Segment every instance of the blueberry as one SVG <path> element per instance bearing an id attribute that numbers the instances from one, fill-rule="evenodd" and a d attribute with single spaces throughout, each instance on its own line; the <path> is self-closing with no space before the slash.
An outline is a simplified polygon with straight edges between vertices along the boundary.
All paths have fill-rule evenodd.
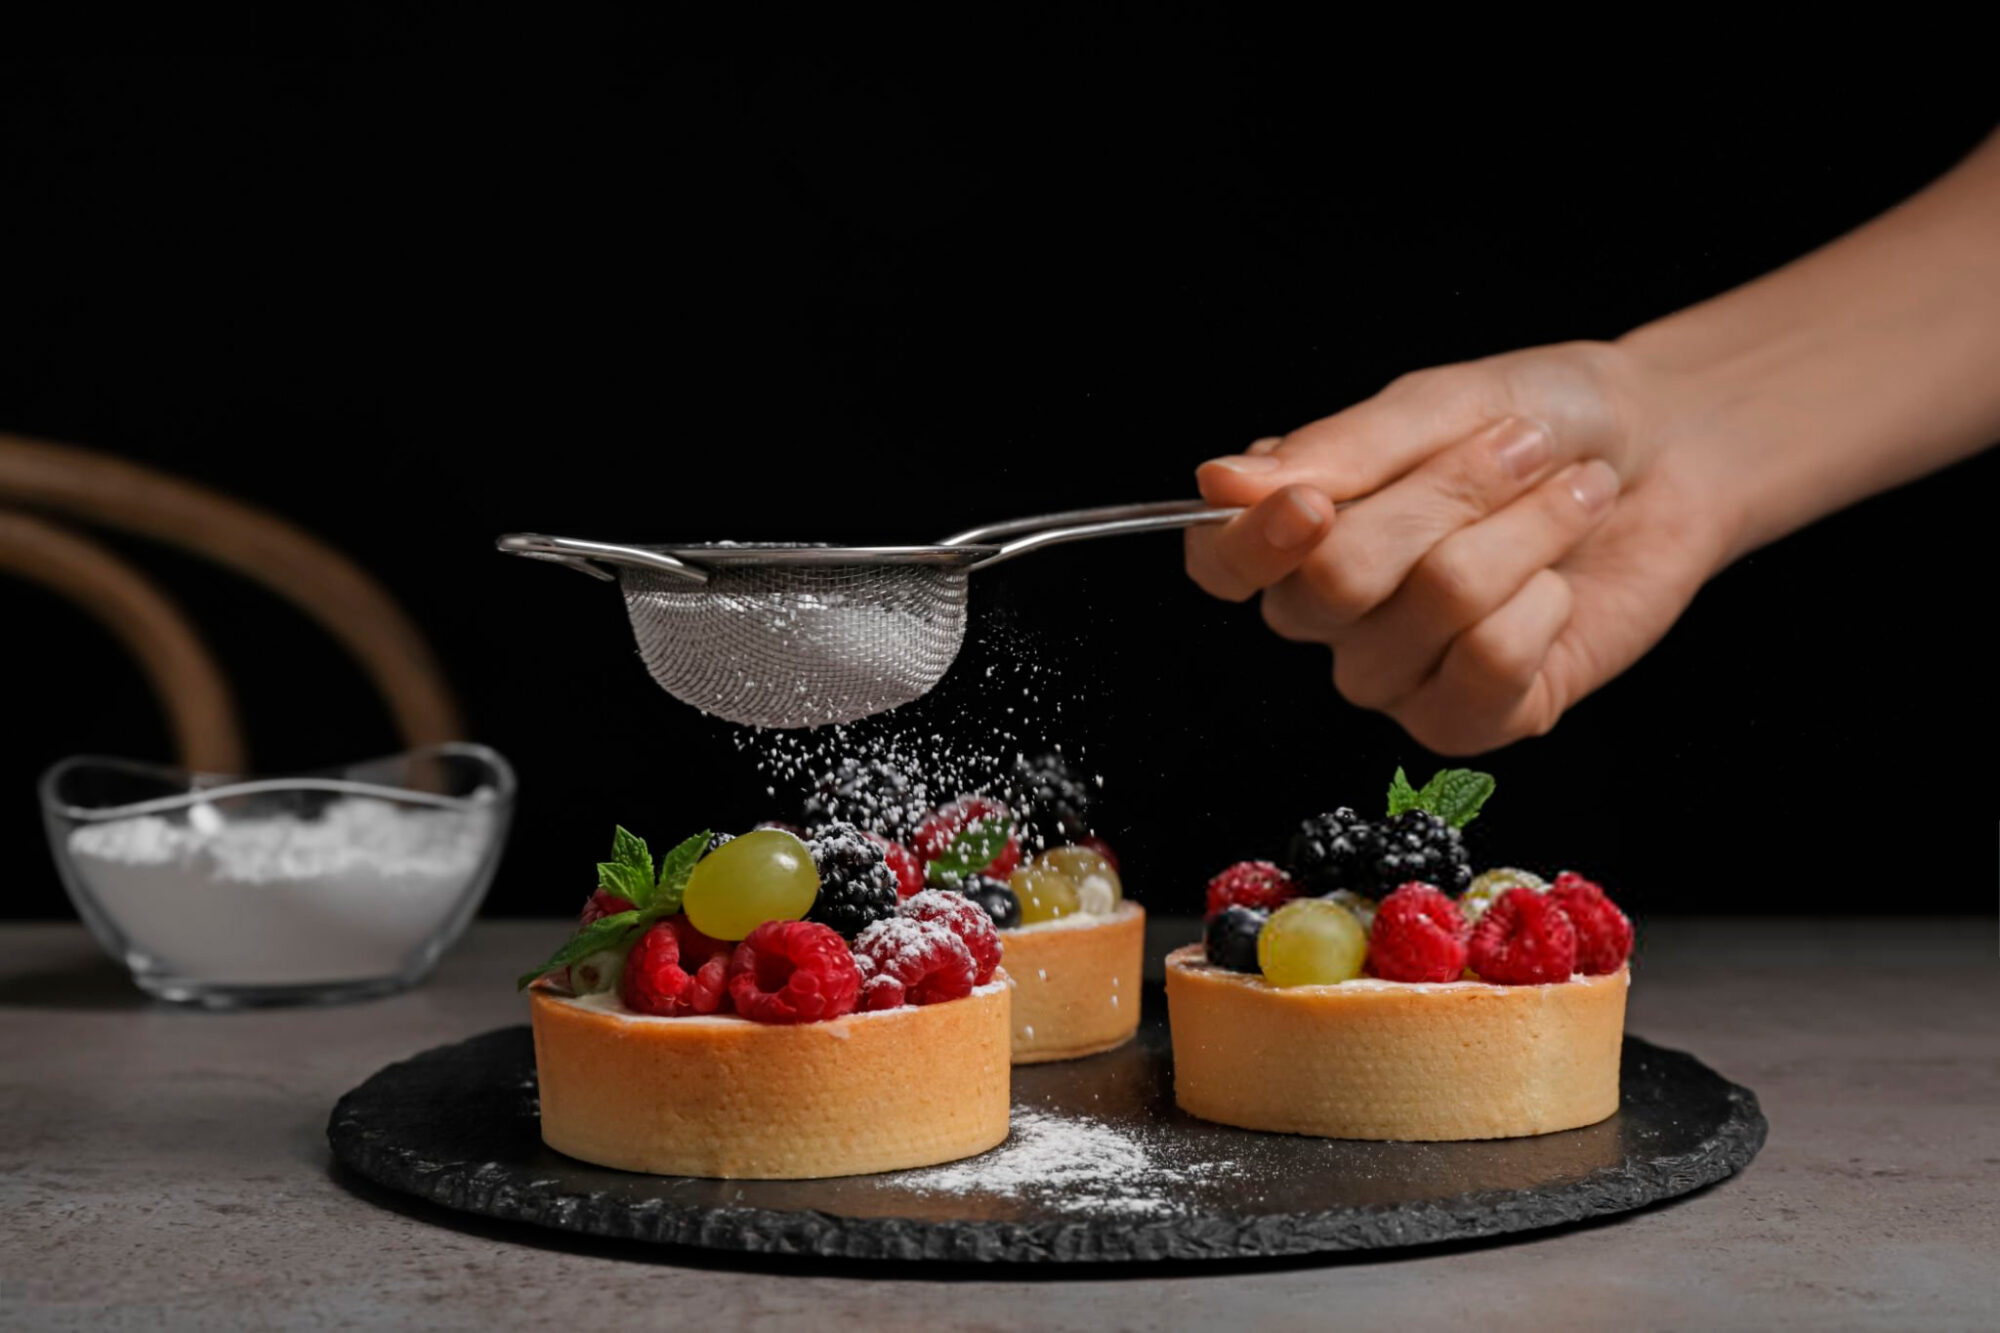
<path id="1" fill-rule="evenodd" d="M 1252 908 L 1231 905 L 1208 921 L 1204 934 L 1205 955 L 1211 964 L 1232 971 L 1255 974 L 1260 971 L 1257 948 L 1257 938 L 1270 914 Z"/>
<path id="2" fill-rule="evenodd" d="M 989 877 L 975 876 L 965 881 L 958 890 L 988 913 L 997 929 L 1017 927 L 1021 921 L 1021 905 L 1017 896 L 1007 884 Z"/>

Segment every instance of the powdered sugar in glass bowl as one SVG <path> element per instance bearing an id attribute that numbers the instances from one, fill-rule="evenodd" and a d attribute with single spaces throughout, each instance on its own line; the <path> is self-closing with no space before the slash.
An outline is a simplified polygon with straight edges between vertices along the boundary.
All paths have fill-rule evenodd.
<path id="1" fill-rule="evenodd" d="M 128 966 L 138 986 L 159 998 L 213 1007 L 352 999 L 402 989 L 425 977 L 475 913 L 496 870 L 512 811 L 516 780 L 504 758 L 482 746 L 456 742 L 297 777 L 255 779 L 199 774 L 135 761 L 81 756 L 60 762 L 43 776 L 40 792 L 51 847 L 68 893 L 99 943 Z"/>

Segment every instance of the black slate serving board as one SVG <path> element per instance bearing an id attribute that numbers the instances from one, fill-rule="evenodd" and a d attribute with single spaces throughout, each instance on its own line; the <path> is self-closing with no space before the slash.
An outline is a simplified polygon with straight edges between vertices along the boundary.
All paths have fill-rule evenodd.
<path id="1" fill-rule="evenodd" d="M 1528 1231 L 1632 1210 L 1706 1186 L 1741 1170 L 1762 1146 L 1768 1127 L 1754 1096 L 1687 1055 L 1628 1037 L 1624 1045 L 1621 1112 L 1597 1126 L 1537 1138 L 1445 1144 L 1347 1142 L 1249 1132 L 1197 1121 L 1175 1108 L 1162 993 L 1150 987 L 1140 1038 L 1124 1049 L 1077 1061 L 1014 1070 L 1015 1136 L 991 1154 L 950 1169 L 809 1181 L 730 1181 L 636 1175 L 593 1166 L 550 1151 L 539 1139 L 531 1038 L 526 1026 L 497 1030 L 387 1067 L 339 1100 L 328 1127 L 335 1158 L 372 1181 L 459 1211 L 597 1236 L 740 1252 L 1014 1263 L 1224 1259 L 1408 1246 Z M 1080 1131 L 1108 1149 L 1077 1178 L 1022 1179 L 1060 1138 Z"/>

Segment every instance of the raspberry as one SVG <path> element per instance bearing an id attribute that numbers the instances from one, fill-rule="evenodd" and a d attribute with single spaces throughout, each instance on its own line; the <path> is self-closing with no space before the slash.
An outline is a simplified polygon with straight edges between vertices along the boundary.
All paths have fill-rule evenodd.
<path id="1" fill-rule="evenodd" d="M 1622 967 L 1630 953 L 1633 941 L 1633 924 L 1607 897 L 1600 886 L 1571 871 L 1560 873 L 1546 895 L 1561 907 L 1575 929 L 1578 940 L 1576 970 L 1587 975 L 1611 974 Z"/>
<path id="2" fill-rule="evenodd" d="M 1387 980 L 1407 982 L 1443 982 L 1457 979 L 1464 972 L 1468 954 L 1465 923 L 1452 900 L 1433 886 L 1414 881 L 1397 888 L 1382 901 L 1376 913 L 1369 940 L 1369 963 L 1374 975 Z"/>
<path id="3" fill-rule="evenodd" d="M 1515 887 L 1501 894 L 1482 916 L 1469 938 L 1468 963 L 1482 980 L 1508 985 L 1540 984 L 1564 981 L 1576 970 L 1578 934 L 1558 902 L 1534 889 Z"/>
<path id="4" fill-rule="evenodd" d="M 960 893 L 928 890 L 907 900 L 902 907 L 902 916 L 943 926 L 964 944 L 975 963 L 974 985 L 983 985 L 990 981 L 1002 955 L 1002 944 L 988 909 Z"/>
<path id="5" fill-rule="evenodd" d="M 728 989 L 737 1013 L 756 1022 L 783 1024 L 830 1020 L 854 1011 L 862 978 L 846 942 L 831 927 L 807 921 L 770 921 L 757 926 L 736 948 L 728 968 Z"/>
<path id="6" fill-rule="evenodd" d="M 967 796 L 941 807 L 921 824 L 910 839 L 911 849 L 926 867 L 946 853 L 964 829 L 973 824 L 998 821 L 1009 826 L 1009 836 L 1001 850 L 987 866 L 974 868 L 971 873 L 1005 881 L 1020 862 L 1022 853 L 1019 835 L 1012 827 L 1012 817 L 1004 805 L 985 797 Z"/>
<path id="7" fill-rule="evenodd" d="M 963 998 L 973 990 L 976 966 L 969 948 L 943 924 L 902 915 L 872 924 L 856 941 L 856 951 L 869 957 L 874 974 L 895 979 L 905 987 L 905 1002 L 921 1005 Z"/>
<path id="8" fill-rule="evenodd" d="M 587 926 L 606 916 L 633 910 L 635 905 L 623 897 L 618 896 L 603 888 L 593 891 L 579 915 L 579 926 Z"/>
<path id="9" fill-rule="evenodd" d="M 680 947 L 675 931 L 663 920 L 649 927 L 632 946 L 627 955 L 619 985 L 620 998 L 627 1009 L 640 1014 L 671 1016 L 680 1012 L 680 1002 L 693 980 L 680 965 Z"/>
<path id="10" fill-rule="evenodd" d="M 698 1014 L 711 1014 L 728 1009 L 730 1000 L 728 973 L 730 959 L 727 952 L 713 956 L 700 965 L 681 1001 L 683 1012 Z"/>
<path id="11" fill-rule="evenodd" d="M 1232 865 L 1208 882 L 1205 919 L 1212 919 L 1227 907 L 1239 906 L 1267 913 L 1299 894 L 1301 888 L 1285 871 L 1270 861 L 1246 861 Z"/>
<path id="12" fill-rule="evenodd" d="M 683 913 L 666 919 L 665 924 L 672 928 L 680 948 L 681 957 L 685 966 L 700 967 L 717 956 L 727 957 L 735 947 L 733 942 L 715 939 L 698 931 Z"/>
<path id="13" fill-rule="evenodd" d="M 877 974 L 869 977 L 862 985 L 858 1006 L 861 1011 L 871 1012 L 902 1007 L 906 1003 L 904 984 L 893 977 L 883 974 Z"/>
<path id="14" fill-rule="evenodd" d="M 923 863 L 908 846 L 872 832 L 863 835 L 884 849 L 885 861 L 896 877 L 899 898 L 906 898 L 924 890 L 925 885 Z"/>
<path id="15" fill-rule="evenodd" d="M 820 829 L 807 844 L 821 882 L 807 918 L 825 924 L 850 940 L 873 921 L 894 915 L 899 903 L 899 878 L 887 863 L 885 848 L 851 824 L 835 823 Z"/>

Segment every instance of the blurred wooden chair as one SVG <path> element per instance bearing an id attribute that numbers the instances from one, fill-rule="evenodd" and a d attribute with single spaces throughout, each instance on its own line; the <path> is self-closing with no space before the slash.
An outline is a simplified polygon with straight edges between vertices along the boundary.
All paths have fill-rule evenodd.
<path id="1" fill-rule="evenodd" d="M 341 554 L 266 511 L 142 465 L 93 451 L 0 433 L 0 570 L 49 586 L 102 621 L 138 660 L 167 713 L 182 767 L 209 773 L 246 773 L 248 757 L 226 677 L 194 628 L 165 594 L 113 552 L 54 519 L 70 519 L 160 540 L 196 553 L 266 586 L 312 617 L 355 657 L 386 703 L 406 748 L 462 738 L 460 712 L 427 640 L 384 588 Z"/>

